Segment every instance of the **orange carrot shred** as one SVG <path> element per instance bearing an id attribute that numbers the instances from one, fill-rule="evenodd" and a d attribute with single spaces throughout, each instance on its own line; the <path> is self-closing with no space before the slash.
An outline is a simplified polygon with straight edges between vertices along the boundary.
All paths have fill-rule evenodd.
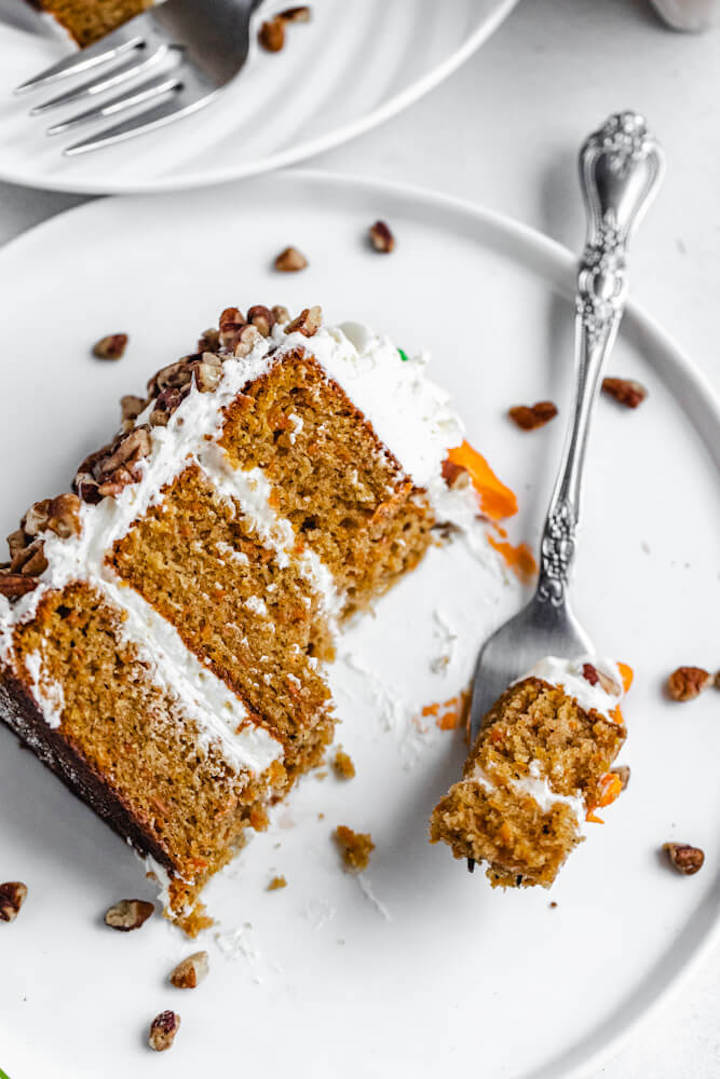
<path id="1" fill-rule="evenodd" d="M 465 440 L 462 444 L 449 450 L 447 459 L 453 464 L 467 470 L 473 484 L 480 497 L 480 506 L 482 513 L 492 520 L 496 521 L 515 515 L 518 509 L 516 496 L 512 490 L 502 483 L 492 470 L 484 457 Z"/>

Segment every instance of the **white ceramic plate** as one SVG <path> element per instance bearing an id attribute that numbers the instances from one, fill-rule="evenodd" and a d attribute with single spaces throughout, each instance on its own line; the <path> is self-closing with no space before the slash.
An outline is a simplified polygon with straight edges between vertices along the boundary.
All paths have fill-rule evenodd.
<path id="1" fill-rule="evenodd" d="M 485 41 L 513 8 L 517 0 L 405 0 L 400 3 L 371 0 L 348 4 L 345 0 L 314 0 L 312 23 L 289 28 L 285 50 L 273 55 L 260 50 L 252 34 L 252 53 L 244 71 L 217 101 L 194 117 L 130 142 L 80 157 L 66 158 L 60 151 L 83 136 L 76 133 L 47 139 L 45 132 L 56 113 L 28 118 L 28 109 L 38 101 L 55 95 L 55 91 L 14 98 L 12 88 L 66 54 L 70 48 L 42 17 L 20 7 L 18 0 L 0 0 L 0 15 L 16 25 L 0 24 L 0 124 L 3 134 L 0 150 L 0 178 L 21 184 L 64 191 L 112 193 L 171 190 L 212 184 L 258 173 L 307 158 L 354 137 L 393 116 L 445 79 Z M 257 23 L 283 6 L 266 2 L 257 16 Z M 56 115 L 69 115 L 80 110 L 75 106 Z M 90 125 L 88 134 L 102 125 Z"/>
<path id="2" fill-rule="evenodd" d="M 178 1079 L 243 1072 L 324 1079 L 465 1074 L 478 1070 L 494 1079 L 558 1079 L 596 1062 L 679 977 L 711 939 L 720 906 L 720 789 L 716 777 L 720 736 L 713 694 L 682 708 L 662 700 L 661 681 L 679 662 L 714 663 L 720 616 L 717 562 L 719 409 L 709 388 L 656 326 L 636 309 L 628 312 L 611 370 L 646 382 L 650 399 L 634 414 L 600 401 L 589 459 L 584 531 L 577 561 L 576 608 L 602 651 L 633 663 L 638 675 L 627 706 L 632 785 L 570 861 L 553 890 L 502 894 L 425 840 L 427 818 L 435 800 L 458 774 L 464 748 L 458 733 L 416 729 L 410 718 L 423 703 L 449 698 L 464 683 L 477 643 L 521 598 L 460 545 L 430 555 L 342 644 L 354 664 L 338 667 L 341 740 L 358 764 L 352 783 L 309 777 L 206 897 L 221 924 L 198 944 L 210 950 L 212 975 L 198 992 L 176 992 L 165 983 L 168 970 L 193 947 L 158 918 L 131 936 L 111 932 L 100 922 L 105 907 L 121 896 L 153 896 L 133 855 L 5 730 L 0 731 L 0 877 L 27 880 L 31 894 L 17 922 L 1 929 L 0 1064 L 13 1079 L 153 1078 L 168 1067 Z M 483 210 L 402 188 L 296 172 L 217 191 L 95 202 L 36 229 L 0 253 L 0 292 L 4 300 L 0 499 L 5 532 L 32 500 L 61 489 L 79 459 L 115 425 L 119 394 L 139 389 L 152 370 L 183 352 L 226 303 L 323 303 L 329 319 L 358 318 L 388 331 L 407 350 L 430 347 L 434 372 L 462 402 L 470 437 L 520 495 L 522 507 L 511 536 L 536 542 L 562 434 L 562 419 L 533 434 L 520 433 L 503 417 L 507 405 L 551 397 L 566 415 L 571 376 L 572 256 L 549 240 Z M 329 835 L 338 822 L 371 832 L 378 848 L 360 881 L 341 874 Z M 708 861 L 699 876 L 681 879 L 662 864 L 657 847 L 672 837 L 702 845 Z M 178 1009 L 184 1022 L 172 1053 L 159 1059 L 143 1047 L 147 1023 L 162 1008 Z M 94 361 L 88 346 L 103 333 L 129 331 L 131 347 L 118 365 Z M 399 245 L 390 257 L 372 253 L 364 243 L 365 228 L 379 215 L 392 223 Z M 270 258 L 286 243 L 296 243 L 310 258 L 310 269 L 296 276 L 273 274 Z M 459 638 L 445 673 L 432 673 L 428 664 L 449 647 L 437 613 Z M 285 891 L 263 890 L 274 871 L 288 877 Z"/>

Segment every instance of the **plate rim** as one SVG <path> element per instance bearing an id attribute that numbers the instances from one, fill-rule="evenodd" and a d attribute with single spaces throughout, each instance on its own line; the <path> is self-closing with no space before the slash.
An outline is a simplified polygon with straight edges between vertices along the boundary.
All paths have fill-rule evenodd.
<path id="1" fill-rule="evenodd" d="M 505 214 L 466 199 L 411 183 L 336 172 L 324 169 L 306 168 L 275 172 L 272 182 L 282 185 L 309 184 L 397 198 L 442 212 L 473 218 L 488 234 L 511 239 L 517 245 L 512 257 L 525 265 L 563 297 L 572 299 L 577 257 L 569 248 L 536 228 Z M 634 1034 L 678 994 L 720 940 L 720 905 L 715 904 L 710 920 L 680 958 L 675 958 L 672 950 L 663 954 L 665 960 L 672 956 L 670 973 L 660 976 L 656 985 L 633 990 L 627 1018 L 618 1020 L 613 1012 L 604 1023 L 617 1029 L 600 1045 L 593 1044 L 603 1036 L 603 1023 L 590 1032 L 582 1041 L 562 1052 L 561 1057 L 549 1058 L 514 1079 L 584 1079 L 615 1057 Z M 694 406 L 705 410 L 705 423 L 720 430 L 720 392 L 676 341 L 642 305 L 630 299 L 620 332 L 643 334 L 645 350 L 661 356 L 665 364 L 678 373 L 694 393 Z M 5 255 L 28 242 L 34 242 L 66 217 L 97 212 L 96 205 L 104 200 L 94 200 L 61 211 L 28 229 L 0 247 L 0 275 L 4 270 Z M 694 419 L 690 418 L 715 466 L 720 470 L 720 449 Z M 171 197 L 194 194 L 192 188 L 171 193 Z M 148 198 L 147 192 L 138 192 L 138 196 Z M 535 261 L 528 261 L 527 254 L 535 256 Z"/>
<path id="2" fill-rule="evenodd" d="M 107 181 L 102 184 L 91 181 L 84 182 L 81 178 L 64 180 L 13 168 L 5 168 L 0 159 L 0 181 L 62 193 L 95 195 L 163 193 L 215 186 L 258 175 L 300 162 L 348 142 L 398 115 L 447 79 L 467 61 L 498 29 L 521 0 L 495 0 L 496 6 L 457 49 L 424 75 L 361 117 L 332 131 L 237 167 L 230 166 L 213 175 L 193 173 L 189 178 L 167 176 L 135 183 L 113 183 L 110 169 Z"/>

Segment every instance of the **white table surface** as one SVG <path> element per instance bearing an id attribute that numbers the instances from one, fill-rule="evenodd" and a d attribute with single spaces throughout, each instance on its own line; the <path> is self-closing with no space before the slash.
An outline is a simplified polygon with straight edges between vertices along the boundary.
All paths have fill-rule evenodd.
<path id="1" fill-rule="evenodd" d="M 575 248 L 582 239 L 583 222 L 575 173 L 575 157 L 580 139 L 612 110 L 629 107 L 644 112 L 666 149 L 669 163 L 665 186 L 642 229 L 632 256 L 632 292 L 666 327 L 720 389 L 720 362 L 716 310 L 720 276 L 720 28 L 701 36 L 678 35 L 661 27 L 644 0 L 523 0 L 500 32 L 445 85 L 398 118 L 353 143 L 313 160 L 313 165 L 341 172 L 409 181 L 470 199 L 519 218 Z M 716 950 L 685 986 L 634 1034 L 619 1054 L 598 1073 L 607 1079 L 708 1079 L 720 1075 L 720 951 Z M 83 200 L 0 184 L 0 244 L 38 222 Z"/>

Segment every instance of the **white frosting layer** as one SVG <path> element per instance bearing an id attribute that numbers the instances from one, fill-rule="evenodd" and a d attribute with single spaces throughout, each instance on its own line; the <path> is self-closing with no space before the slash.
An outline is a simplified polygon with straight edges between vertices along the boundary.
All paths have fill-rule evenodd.
<path id="1" fill-rule="evenodd" d="M 572 811 L 580 833 L 584 831 L 585 809 L 584 802 L 578 794 L 567 796 L 555 792 L 546 778 L 541 775 L 539 762 L 535 761 L 530 763 L 528 775 L 511 781 L 509 785 L 514 792 L 531 796 L 542 812 L 547 813 L 556 803 L 567 805 Z M 488 791 L 497 790 L 497 784 L 477 762 L 470 773 L 464 777 L 463 782 L 474 782 Z"/>
<path id="2" fill-rule="evenodd" d="M 39 587 L 12 606 L 0 596 L 0 656 L 9 659 L 14 625 L 32 617 L 42 594 L 78 579 L 88 581 L 128 614 L 122 634 L 141 650 L 159 684 L 174 694 L 180 706 L 200 724 L 204 739 L 217 742 L 233 766 L 259 772 L 282 755 L 281 744 L 266 731 L 252 723 L 242 702 L 186 649 L 176 630 L 133 590 L 117 579 L 105 562 L 106 553 L 161 496 L 159 492 L 192 462 L 200 466 L 220 495 L 236 500 L 263 542 L 272 547 L 280 565 L 287 565 L 295 542 L 294 528 L 269 505 L 270 486 L 262 470 L 234 471 L 215 441 L 224 423 L 223 410 L 249 382 L 260 377 L 291 350 L 303 347 L 346 392 L 417 485 L 426 489 L 439 520 L 454 522 L 487 549 L 477 524 L 478 505 L 472 489 L 449 491 L 440 471 L 448 450 L 463 441 L 463 426 L 452 409 L 447 393 L 427 378 L 425 356 L 403 360 L 392 342 L 355 323 L 339 328 L 322 328 L 310 339 L 299 333 L 287 334 L 277 325 L 268 339 L 259 339 L 248 357 L 224 356 L 222 379 L 216 391 L 202 394 L 194 387 L 164 427 L 151 427 L 151 453 L 140 463 L 141 479 L 125 487 L 117 497 L 81 507 L 81 535 L 63 541 L 49 532 L 44 537 L 48 569 L 41 575 Z M 343 604 L 329 571 L 312 551 L 292 556 L 316 593 L 332 627 Z M 45 678 L 39 656 L 31 672 L 35 696 L 49 724 L 58 726 L 62 711 L 62 690 Z M 268 615 L 264 600 L 260 595 L 248 606 L 260 617 Z M 291 439 L 302 429 L 302 418 L 294 415 Z M 152 402 L 135 423 L 143 425 L 153 407 Z M 229 550 L 217 552 L 223 557 L 242 557 Z"/>
<path id="3" fill-rule="evenodd" d="M 553 685 L 563 688 L 566 694 L 576 700 L 580 707 L 587 711 L 593 710 L 609 718 L 624 694 L 622 677 L 616 663 L 609 659 L 586 656 L 571 660 L 564 658 L 549 656 L 540 660 L 523 678 L 536 677 Z M 595 667 L 601 677 L 594 685 L 583 675 L 583 668 L 586 663 Z"/>

